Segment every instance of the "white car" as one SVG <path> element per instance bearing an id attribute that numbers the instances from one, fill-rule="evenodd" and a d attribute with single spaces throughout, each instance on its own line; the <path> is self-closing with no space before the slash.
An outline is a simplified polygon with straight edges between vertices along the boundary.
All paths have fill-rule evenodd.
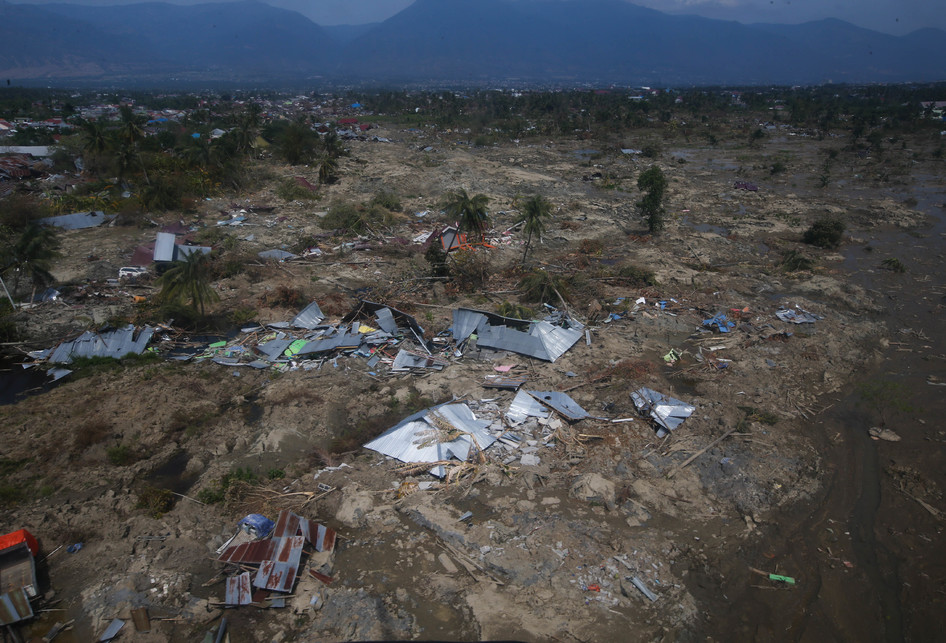
<path id="1" fill-rule="evenodd" d="M 135 279 L 148 273 L 147 269 L 141 266 L 130 266 L 126 267 L 121 267 L 118 273 L 119 279 Z"/>

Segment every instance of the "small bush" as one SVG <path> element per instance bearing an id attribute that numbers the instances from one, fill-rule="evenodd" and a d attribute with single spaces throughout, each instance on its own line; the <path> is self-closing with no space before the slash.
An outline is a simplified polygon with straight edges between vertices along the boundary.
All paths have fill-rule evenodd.
<path id="1" fill-rule="evenodd" d="M 881 263 L 881 267 L 888 270 L 898 273 L 904 273 L 906 270 L 906 268 L 902 261 L 897 258 L 892 257 L 884 259 Z"/>
<path id="2" fill-rule="evenodd" d="M 284 285 L 279 285 L 274 289 L 266 292 L 261 295 L 259 299 L 260 304 L 267 307 L 279 307 L 298 308 L 309 303 L 300 289 Z"/>
<path id="3" fill-rule="evenodd" d="M 83 450 L 106 439 L 111 432 L 111 427 L 108 423 L 101 419 L 91 419 L 79 427 L 75 434 L 75 445 L 78 449 Z"/>
<path id="4" fill-rule="evenodd" d="M 814 222 L 803 234 L 802 241 L 807 244 L 827 249 L 834 249 L 840 246 L 845 226 L 843 222 L 838 219 L 830 217 L 826 217 Z"/>
<path id="5" fill-rule="evenodd" d="M 232 470 L 226 474 L 216 482 L 198 492 L 195 498 L 205 504 L 216 504 L 222 502 L 226 499 L 227 492 L 234 483 L 244 483 L 248 485 L 252 485 L 259 482 L 259 477 L 251 469 L 239 467 Z"/>
<path id="6" fill-rule="evenodd" d="M 106 451 L 107 460 L 116 466 L 126 466 L 132 464 L 139 459 L 134 449 L 127 445 L 122 444 L 110 447 Z"/>
<path id="7" fill-rule="evenodd" d="M 814 266 L 813 261 L 796 250 L 791 250 L 784 252 L 781 264 L 782 268 L 788 272 L 792 272 L 805 270 L 809 270 Z"/>
<path id="8" fill-rule="evenodd" d="M 293 178 L 287 178 L 278 185 L 275 191 L 276 195 L 286 201 L 310 201 L 319 199 L 318 193 L 302 185 Z"/>
<path id="9" fill-rule="evenodd" d="M 393 212 L 400 212 L 402 209 L 402 205 L 398 197 L 394 193 L 382 190 L 375 194 L 370 203 L 372 205 L 378 205 L 387 209 Z"/>
<path id="10" fill-rule="evenodd" d="M 277 468 L 271 468 L 267 473 L 267 478 L 270 480 L 276 480 L 285 478 L 286 474 L 284 470 Z"/>
<path id="11" fill-rule="evenodd" d="M 173 494 L 170 490 L 157 488 L 149 486 L 144 488 L 139 494 L 138 501 L 136 507 L 140 509 L 145 509 L 147 514 L 154 519 L 159 519 L 165 514 L 173 508 L 175 499 Z"/>
<path id="12" fill-rule="evenodd" d="M 620 267 L 616 275 L 626 280 L 630 285 L 640 287 L 657 286 L 656 274 L 652 270 L 629 264 Z"/>
<path id="13" fill-rule="evenodd" d="M 512 303 L 504 300 L 497 308 L 497 314 L 506 317 L 518 319 L 529 320 L 533 318 L 534 313 L 530 308 L 517 304 Z"/>
<path id="14" fill-rule="evenodd" d="M 492 273 L 491 258 L 486 250 L 465 250 L 461 249 L 452 253 L 452 259 L 449 264 L 450 274 L 453 278 L 453 283 L 458 290 L 469 292 L 479 290 L 486 284 Z"/>
<path id="15" fill-rule="evenodd" d="M 446 277 L 450 275 L 450 270 L 447 264 L 447 254 L 443 249 L 442 244 L 438 241 L 434 241 L 428 247 L 424 254 L 425 261 L 428 263 L 430 270 L 430 275 L 436 277 Z"/>
<path id="16" fill-rule="evenodd" d="M 584 255 L 593 256 L 599 256 L 602 254 L 604 247 L 603 243 L 597 239 L 583 239 L 579 241 L 578 248 L 578 252 Z"/>
<path id="17" fill-rule="evenodd" d="M 541 303 L 552 302 L 559 303 L 560 298 L 567 299 L 570 287 L 568 279 L 562 275 L 558 275 L 542 270 L 536 270 L 523 276 L 519 283 L 519 288 L 525 301 Z"/>

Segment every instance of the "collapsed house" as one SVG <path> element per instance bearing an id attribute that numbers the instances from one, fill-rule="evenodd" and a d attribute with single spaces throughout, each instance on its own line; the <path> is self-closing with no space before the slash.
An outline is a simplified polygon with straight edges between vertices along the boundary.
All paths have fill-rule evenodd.
<path id="1" fill-rule="evenodd" d="M 297 581 L 307 543 L 315 552 L 330 554 L 334 551 L 336 531 L 287 510 L 282 510 L 274 524 L 259 516 L 252 515 L 241 522 L 241 529 L 219 551 L 217 561 L 225 564 L 228 570 L 240 571 L 249 565 L 258 567 L 252 579 L 249 570 L 227 577 L 225 602 L 229 607 L 264 603 L 272 592 L 278 592 L 276 600 L 269 603 L 271 607 L 284 607 L 284 598 L 278 595 L 290 595 Z M 310 557 L 310 574 L 321 579 L 330 578 L 321 572 L 330 570 L 330 560 L 314 566 Z M 270 524 L 260 528 L 265 521 Z"/>
<path id="2" fill-rule="evenodd" d="M 492 313 L 470 309 L 461 308 L 454 311 L 453 318 L 452 336 L 457 345 L 457 351 L 462 353 L 464 347 L 475 334 L 476 346 L 501 351 L 508 351 L 551 362 L 555 361 L 567 351 L 584 336 L 583 325 L 566 315 L 562 317 L 563 325 L 555 325 L 548 320 L 532 321 L 504 317 Z"/>

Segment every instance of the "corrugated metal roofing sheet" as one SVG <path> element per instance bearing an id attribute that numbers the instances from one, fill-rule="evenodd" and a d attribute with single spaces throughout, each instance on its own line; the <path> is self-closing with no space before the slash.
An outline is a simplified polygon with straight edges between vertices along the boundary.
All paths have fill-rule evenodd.
<path id="1" fill-rule="evenodd" d="M 392 365 L 391 370 L 396 372 L 405 371 L 415 368 L 424 368 L 438 370 L 443 370 L 448 364 L 447 360 L 429 355 L 425 355 L 403 349 L 400 349 Z"/>
<path id="2" fill-rule="evenodd" d="M 252 586 L 249 572 L 245 572 L 236 576 L 226 578 L 226 592 L 225 603 L 229 605 L 249 605 L 252 601 Z"/>
<path id="3" fill-rule="evenodd" d="M 583 337 L 583 333 L 575 329 L 568 329 L 542 321 L 534 324 L 529 334 L 539 338 L 547 356 L 548 361 L 554 362 L 572 347 L 578 341 Z"/>
<path id="4" fill-rule="evenodd" d="M 290 323 L 291 326 L 296 328 L 313 329 L 317 326 L 325 319 L 325 315 L 321 310 L 317 302 L 313 301 L 295 316 Z"/>
<path id="5" fill-rule="evenodd" d="M 461 342 L 468 338 L 477 328 L 483 322 L 487 320 L 486 316 L 482 313 L 474 310 L 460 308 L 453 311 L 452 335 L 455 342 Z"/>
<path id="6" fill-rule="evenodd" d="M 476 419 L 472 411 L 465 404 L 449 404 L 431 408 L 406 418 L 400 423 L 377 438 L 363 446 L 404 462 L 435 462 L 455 458 L 466 461 L 475 445 L 481 450 L 488 448 L 497 439 L 488 432 L 489 421 Z M 431 419 L 434 414 L 465 434 L 447 442 L 438 441 L 439 431 Z M 432 471 L 435 475 L 444 475 L 440 472 Z"/>
<path id="7" fill-rule="evenodd" d="M 273 559 L 263 562 L 254 580 L 254 586 L 264 589 L 283 592 L 291 592 L 297 576 L 305 540 L 304 536 L 294 536 L 292 537 L 279 539 L 279 544 Z"/>
<path id="8" fill-rule="evenodd" d="M 268 259 L 279 261 L 283 261 L 297 257 L 298 256 L 290 252 L 279 249 L 275 249 L 271 250 L 258 252 L 259 258 Z"/>
<path id="9" fill-rule="evenodd" d="M 266 356 L 271 361 L 275 361 L 281 357 L 285 351 L 294 340 L 290 339 L 276 339 L 259 344 L 256 348 Z"/>
<path id="10" fill-rule="evenodd" d="M 145 326 L 135 338 L 135 328 L 132 324 L 123 328 L 100 334 L 92 331 L 87 331 L 71 342 L 64 342 L 57 347 L 49 357 L 49 362 L 70 364 L 75 357 L 103 357 L 120 358 L 130 353 L 141 354 L 147 347 L 153 333 L 153 328 Z"/>
<path id="11" fill-rule="evenodd" d="M 527 393 L 540 402 L 552 408 L 560 414 L 571 420 L 580 420 L 590 415 L 569 396 L 565 393 L 550 391 L 552 392 L 527 391 Z"/>
<path id="12" fill-rule="evenodd" d="M 550 412 L 540 403 L 524 391 L 518 390 L 505 416 L 510 423 L 515 424 L 519 424 L 525 421 L 529 417 L 533 417 L 546 418 L 550 416 Z"/>
<path id="13" fill-rule="evenodd" d="M 21 588 L 0 595 L 0 625 L 9 625 L 33 617 L 34 614 L 25 590 Z"/>
<path id="14" fill-rule="evenodd" d="M 221 562 L 255 564 L 259 564 L 272 558 L 274 552 L 276 547 L 276 542 L 272 539 L 257 541 L 249 543 L 245 543 L 229 547 L 224 552 L 217 560 Z"/>
<path id="15" fill-rule="evenodd" d="M 375 314 L 376 318 L 381 329 L 391 334 L 397 334 L 397 324 L 394 318 L 393 314 L 389 308 L 385 307 L 377 310 Z"/>
<path id="16" fill-rule="evenodd" d="M 204 246 L 174 245 L 174 261 L 183 261 L 190 255 L 196 253 L 201 253 L 207 255 L 211 253 L 213 248 Z"/>
<path id="17" fill-rule="evenodd" d="M 156 236 L 153 258 L 154 261 L 160 261 L 169 262 L 174 260 L 175 252 L 175 235 L 171 233 L 159 232 Z"/>
<path id="18" fill-rule="evenodd" d="M 300 355 L 313 354 L 330 351 L 342 348 L 356 348 L 360 346 L 362 339 L 362 335 L 356 332 L 352 333 L 346 332 L 342 332 L 329 337 L 325 337 L 308 342 L 297 354 Z"/>
<path id="19" fill-rule="evenodd" d="M 671 397 L 646 387 L 643 387 L 631 393 L 631 397 L 638 411 L 649 414 L 661 428 L 656 435 L 660 437 L 666 436 L 668 430 L 674 430 L 695 411 L 695 407 L 680 400 Z"/>
<path id="20" fill-rule="evenodd" d="M 73 230 L 96 227 L 107 221 L 114 219 L 115 215 L 106 215 L 101 211 L 95 211 L 91 212 L 75 213 L 70 214 L 40 219 L 37 221 L 42 225 L 49 225 L 61 228 L 67 230 Z"/>

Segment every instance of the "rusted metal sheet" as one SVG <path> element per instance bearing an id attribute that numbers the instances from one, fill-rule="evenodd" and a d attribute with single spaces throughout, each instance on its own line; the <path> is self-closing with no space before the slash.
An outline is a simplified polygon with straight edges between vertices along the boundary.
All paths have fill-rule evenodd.
<path id="1" fill-rule="evenodd" d="M 325 526 L 303 518 L 300 522 L 300 530 L 305 539 L 313 545 L 318 552 L 328 551 L 332 551 L 334 547 L 337 532 Z"/>
<path id="2" fill-rule="evenodd" d="M 33 613 L 31 605 L 24 589 L 17 589 L 0 595 L 0 625 L 9 625 L 33 617 Z"/>
<path id="3" fill-rule="evenodd" d="M 259 564 L 267 560 L 271 559 L 278 543 L 274 539 L 241 544 L 230 547 L 217 559 L 221 562 Z"/>
<path id="4" fill-rule="evenodd" d="M 275 557 L 262 563 L 253 584 L 260 588 L 283 592 L 291 592 L 296 578 L 301 560 L 305 538 L 301 536 L 294 536 L 287 538 L 281 539 Z"/>
<path id="5" fill-rule="evenodd" d="M 228 605 L 249 605 L 252 601 L 252 590 L 249 571 L 226 579 L 226 594 L 225 603 Z"/>
<path id="6" fill-rule="evenodd" d="M 301 535 L 319 551 L 331 551 L 334 547 L 336 534 L 334 530 L 302 517 L 288 510 L 282 510 L 279 515 L 273 535 L 273 539 L 295 536 Z"/>

